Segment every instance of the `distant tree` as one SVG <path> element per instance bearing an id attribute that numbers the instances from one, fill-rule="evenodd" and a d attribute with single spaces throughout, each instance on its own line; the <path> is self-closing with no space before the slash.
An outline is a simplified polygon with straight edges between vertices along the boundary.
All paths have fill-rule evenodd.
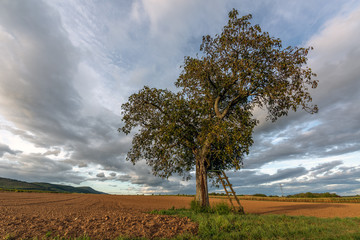
<path id="1" fill-rule="evenodd" d="M 196 58 L 186 57 L 182 72 L 175 84 L 180 90 L 175 93 L 168 90 L 145 87 L 137 93 L 130 96 L 128 102 L 122 105 L 124 126 L 118 130 L 128 134 L 133 129 L 137 130 L 132 143 L 132 147 L 126 158 L 135 164 L 138 160 L 145 159 L 152 168 L 154 174 L 163 177 L 169 177 L 174 173 L 178 173 L 189 179 L 189 173 L 195 166 L 196 174 L 196 200 L 203 206 L 209 206 L 207 179 L 210 169 L 224 170 L 241 168 L 244 155 L 248 154 L 249 148 L 253 143 L 252 132 L 258 121 L 253 118 L 252 112 L 256 106 L 267 110 L 269 119 L 273 121 L 282 116 L 286 115 L 290 109 L 295 111 L 300 107 L 310 113 L 317 113 L 317 107 L 308 105 L 312 100 L 307 88 L 316 88 L 318 81 L 312 79 L 315 75 L 310 68 L 305 67 L 310 48 L 287 47 L 282 49 L 281 39 L 270 37 L 268 33 L 262 31 L 259 25 L 250 25 L 251 14 L 239 18 L 237 10 L 233 9 L 229 14 L 229 20 L 220 35 L 210 36 L 204 36 L 200 49 L 202 54 Z"/>
<path id="2" fill-rule="evenodd" d="M 315 193 L 307 192 L 305 193 L 300 193 L 292 195 L 289 195 L 286 197 L 291 198 L 337 198 L 342 197 L 334 193 L 328 193 L 330 192 L 322 193 Z"/>
<path id="3" fill-rule="evenodd" d="M 268 197 L 266 196 L 268 195 L 264 194 L 256 193 L 258 194 L 254 194 L 253 196 L 262 197 Z"/>

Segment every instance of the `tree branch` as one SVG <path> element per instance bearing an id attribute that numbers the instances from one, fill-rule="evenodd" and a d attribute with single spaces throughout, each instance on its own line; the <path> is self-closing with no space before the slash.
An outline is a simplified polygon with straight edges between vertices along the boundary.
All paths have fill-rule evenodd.
<path id="1" fill-rule="evenodd" d="M 219 102 L 221 98 L 221 96 L 218 96 L 215 100 L 214 107 L 215 113 L 218 118 L 221 118 L 221 114 L 219 110 Z"/>
<path id="2" fill-rule="evenodd" d="M 214 89 L 217 90 L 218 89 L 214 82 L 211 80 L 211 78 L 210 73 L 207 78 L 207 80 Z"/>
<path id="3" fill-rule="evenodd" d="M 165 115 L 168 115 L 164 112 L 166 111 L 162 111 L 164 110 L 159 106 L 153 103 L 146 101 L 143 102 L 146 104 L 148 104 L 154 107 L 159 110 L 159 111 Z"/>
<path id="4" fill-rule="evenodd" d="M 218 107 L 220 96 L 215 100 L 215 108 L 216 116 L 221 120 L 228 114 L 232 107 L 236 105 L 238 103 L 243 99 L 249 97 L 247 96 L 249 95 L 243 96 L 239 94 L 234 98 L 232 99 L 228 105 L 221 114 Z"/>

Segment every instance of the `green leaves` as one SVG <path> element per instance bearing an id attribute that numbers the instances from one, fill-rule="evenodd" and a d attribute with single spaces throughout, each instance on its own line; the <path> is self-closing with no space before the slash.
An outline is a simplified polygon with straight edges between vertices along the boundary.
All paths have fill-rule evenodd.
<path id="1" fill-rule="evenodd" d="M 123 113 L 124 127 L 118 130 L 129 134 L 132 129 L 137 128 L 138 132 L 134 136 L 131 149 L 127 156 L 128 160 L 134 163 L 139 160 L 146 159 L 147 163 L 153 167 L 154 174 L 164 177 L 168 177 L 174 172 L 182 173 L 191 170 L 191 167 L 194 163 L 194 157 L 191 149 L 195 147 L 194 139 L 197 135 L 196 121 L 192 118 L 195 113 L 190 110 L 187 103 L 181 95 L 173 93 L 167 90 L 145 87 L 136 94 L 131 95 L 128 102 L 122 105 Z"/>
<path id="2" fill-rule="evenodd" d="M 234 9 L 229 14 L 229 21 L 221 34 L 214 37 L 204 36 L 200 49 L 204 54 L 200 59 L 186 58 L 183 71 L 175 85 L 182 88 L 184 92 L 191 98 L 200 99 L 208 103 L 206 107 L 212 107 L 217 99 L 218 103 L 214 111 L 220 110 L 216 117 L 224 118 L 221 113 L 238 104 L 244 105 L 257 105 L 268 109 L 270 119 L 274 121 L 279 117 L 287 114 L 288 110 L 297 110 L 298 106 L 312 113 L 317 112 L 317 106 L 308 105 L 312 100 L 308 92 L 308 87 L 317 88 L 317 80 L 312 80 L 316 75 L 308 68 L 303 68 L 307 60 L 306 56 L 311 48 L 288 47 L 283 49 L 280 39 L 271 37 L 267 32 L 262 32 L 260 26 L 256 25 L 252 26 L 250 22 L 252 15 L 237 18 L 238 12 Z"/>
<path id="3" fill-rule="evenodd" d="M 129 101 L 122 105 L 125 126 L 119 130 L 129 134 L 132 129 L 138 129 L 133 139 L 133 145 L 128 155 L 128 159 L 134 163 L 141 159 L 146 159 L 147 163 L 153 167 L 154 174 L 167 177 L 176 172 L 184 175 L 194 167 L 196 161 L 204 161 L 207 169 L 213 168 L 221 170 L 241 167 L 244 155 L 248 154 L 252 141 L 252 132 L 258 121 L 252 117 L 252 110 L 256 106 L 268 109 L 268 119 L 275 121 L 280 117 L 288 114 L 289 109 L 295 111 L 300 107 L 310 113 L 317 113 L 317 106 L 310 105 L 312 98 L 307 90 L 317 87 L 318 81 L 313 79 L 316 75 L 306 65 L 308 52 L 313 48 L 283 47 L 280 39 L 271 37 L 268 32 L 262 32 L 261 27 L 250 23 L 251 15 L 239 17 L 237 10 L 233 9 L 229 14 L 228 24 L 224 26 L 222 33 L 213 37 L 204 35 L 200 50 L 202 54 L 200 58 L 185 57 L 184 61 L 183 70 L 175 84 L 180 92 L 174 93 L 167 90 L 145 87 L 137 93 L 130 96 Z"/>

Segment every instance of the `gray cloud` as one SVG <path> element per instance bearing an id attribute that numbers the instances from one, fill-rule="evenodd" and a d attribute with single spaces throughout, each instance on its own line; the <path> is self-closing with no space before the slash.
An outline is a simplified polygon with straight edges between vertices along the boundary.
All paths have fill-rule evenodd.
<path id="1" fill-rule="evenodd" d="M 102 171 L 102 173 L 98 173 L 96 176 L 96 177 L 103 178 L 105 177 L 105 175 Z"/>
<path id="2" fill-rule="evenodd" d="M 134 166 L 124 160 L 131 143 L 131 137 L 116 132 L 121 125 L 120 106 L 130 94 L 138 90 L 145 84 L 155 87 L 172 89 L 185 55 L 194 56 L 198 51 L 202 35 L 219 33 L 226 20 L 228 11 L 235 6 L 242 14 L 253 13 L 255 23 L 259 23 L 263 29 L 284 40 L 285 44 L 307 44 L 315 47 L 309 62 L 320 82 L 319 88 L 313 92 L 314 102 L 319 105 L 320 113 L 311 116 L 302 112 L 292 113 L 275 123 L 266 122 L 257 127 L 254 137 L 255 143 L 245 163 L 246 168 L 233 175 L 235 185 L 249 192 L 259 189 L 269 192 L 278 188 L 277 182 L 291 179 L 292 183 L 285 187 L 296 189 L 308 189 L 310 183 L 319 188 L 327 184 L 343 184 L 345 190 L 357 185 L 356 180 L 352 180 L 358 170 L 345 168 L 341 161 L 326 163 L 307 169 L 302 166 L 280 169 L 274 174 L 261 174 L 257 168 L 274 162 L 322 158 L 360 151 L 360 115 L 356 103 L 360 102 L 359 59 L 359 27 L 358 10 L 347 16 L 355 7 L 345 1 L 318 1 L 314 3 L 279 0 L 269 3 L 265 1 L 221 1 L 209 3 L 204 1 L 159 1 L 106 2 L 99 5 L 94 1 L 79 2 L 71 1 L 13 1 L 0 2 L 0 51 L 0 116 L 11 124 L 1 124 L 1 129 L 44 149 L 43 155 L 17 152 L 17 146 L 0 143 L 0 174 L 22 180 L 78 183 L 90 179 L 125 182 L 141 188 L 144 192 L 195 193 L 194 180 L 186 183 L 176 176 L 166 180 L 154 177 L 150 168 L 141 162 Z M 85 178 L 78 172 L 98 170 L 111 173 Z M 324 21 L 340 13 L 339 17 L 324 25 Z M 100 169 L 89 170 L 93 165 Z M 340 188 L 333 188 L 343 192 Z"/>
<path id="3" fill-rule="evenodd" d="M 357 180 L 360 172 L 360 168 L 356 167 L 347 168 L 346 166 L 335 171 L 329 172 L 326 169 L 323 174 L 317 173 L 316 177 L 309 176 L 308 178 L 300 179 L 299 180 L 286 183 L 284 185 L 290 193 L 295 193 L 307 191 L 314 192 L 335 192 L 341 195 L 356 195 L 359 187 L 360 182 Z"/>
<path id="4" fill-rule="evenodd" d="M 360 64 L 358 60 L 360 56 L 358 45 L 360 38 L 357 29 L 360 29 L 359 8 L 347 17 L 340 17 L 328 23 L 323 31 L 310 40 L 308 44 L 315 47 L 309 62 L 313 70 L 318 74 L 319 86 L 313 93 L 313 102 L 319 105 L 319 114 L 309 115 L 303 112 L 292 113 L 275 123 L 263 123 L 255 132 L 255 142 L 252 152 L 246 162 L 246 167 L 255 168 L 272 161 L 280 161 L 292 159 L 300 159 L 310 157 L 327 157 L 360 151 L 360 122 L 358 121 L 360 114 L 355 103 L 360 102 L 360 82 L 359 75 Z M 271 142 L 277 138 L 284 138 L 279 142 Z M 338 38 L 341 34 L 341 45 Z"/>
<path id="5" fill-rule="evenodd" d="M 195 184 L 194 179 L 188 182 L 183 181 L 182 177 L 177 176 L 173 176 L 168 179 L 163 179 L 153 175 L 151 172 L 150 168 L 146 165 L 145 161 L 141 161 L 134 165 L 128 165 L 126 169 L 126 174 L 119 175 L 108 178 L 108 180 L 112 180 L 116 179 L 117 181 L 126 182 L 130 183 L 135 186 L 139 186 L 141 188 L 141 192 L 147 194 L 157 194 L 161 193 L 172 194 L 194 194 L 195 188 Z"/>
<path id="6" fill-rule="evenodd" d="M 8 64 L 0 66 L 1 75 L 0 80 L 1 88 L 0 92 L 1 114 L 21 129 L 25 129 L 30 132 L 35 133 L 37 137 L 36 142 L 39 146 L 45 146 L 62 143 L 68 139 L 82 140 L 71 127 L 66 124 L 69 120 L 76 121 L 77 117 L 76 113 L 81 105 L 81 100 L 71 83 L 77 64 L 77 54 L 61 28 L 59 16 L 53 10 L 43 11 L 47 7 L 40 1 L 28 1 L 24 3 L 16 1 L 3 1 L 1 5 L 0 19 L 3 35 L 2 41 L 7 47 L 1 59 Z M 50 136 L 57 136 L 56 139 Z"/>
<path id="7" fill-rule="evenodd" d="M 78 184 L 85 180 L 85 179 L 72 171 L 72 166 L 60 160 L 55 161 L 52 159 L 45 157 L 40 154 L 31 154 L 27 155 L 23 154 L 24 155 L 17 155 L 9 157 L 7 162 L 0 161 L 0 175 L 3 177 L 27 181 L 34 182 L 44 181 L 45 182 L 65 182 L 69 183 Z"/>
<path id="8" fill-rule="evenodd" d="M 0 37 L 5 47 L 0 60 L 5 63 L 0 66 L 0 114 L 15 126 L 2 126 L 1 129 L 8 131 L 37 146 L 48 149 L 43 156 L 58 156 L 62 148 L 67 157 L 66 162 L 75 166 L 84 167 L 91 163 L 96 163 L 108 168 L 119 170 L 122 168 L 121 164 L 124 160 L 123 155 L 129 147 L 128 138 L 123 138 L 116 131 L 121 121 L 120 117 L 95 102 L 82 98 L 84 89 L 78 89 L 78 65 L 81 59 L 81 52 L 74 47 L 63 27 L 58 13 L 41 1 L 29 1 L 25 3 L 17 1 L 3 1 L 0 8 Z"/>
<path id="9" fill-rule="evenodd" d="M 14 155 L 20 152 L 17 151 L 13 151 L 15 150 L 10 149 L 10 147 L 4 144 L 0 143 L 0 157 L 3 157 L 5 153 L 11 154 Z"/>
<path id="10" fill-rule="evenodd" d="M 308 170 L 302 167 L 279 169 L 275 174 L 268 174 L 260 173 L 254 170 L 242 170 L 239 172 L 227 172 L 230 181 L 233 185 L 234 190 L 239 194 L 247 194 L 264 193 L 268 195 L 282 195 L 281 189 L 279 184 L 282 184 L 283 190 L 285 195 L 294 194 L 304 192 L 335 192 L 342 195 L 357 195 L 356 190 L 359 186 L 360 182 L 357 180 L 360 169 L 359 167 L 339 167 L 342 163 L 342 161 L 334 161 L 326 163 L 322 163 Z M 223 192 L 222 187 L 218 188 L 211 187 L 209 191 Z"/>
<path id="11" fill-rule="evenodd" d="M 61 152 L 61 150 L 60 149 L 56 149 L 54 150 L 50 150 L 46 151 L 43 155 L 45 156 L 50 155 L 58 156 Z"/>
<path id="12" fill-rule="evenodd" d="M 295 168 L 280 169 L 274 174 L 267 174 L 259 173 L 256 171 L 250 170 L 246 170 L 238 172 L 233 173 L 229 172 L 229 178 L 232 178 L 232 184 L 235 186 L 245 186 L 249 185 L 254 186 L 262 184 L 271 184 L 271 183 L 276 181 L 296 178 L 304 175 L 308 173 L 308 171 L 303 167 L 297 167 Z"/>
<path id="13" fill-rule="evenodd" d="M 343 165 L 343 161 L 336 160 L 338 161 L 334 161 L 321 164 L 317 165 L 317 166 L 310 169 L 312 175 L 316 175 L 324 173 L 328 173 L 328 172 L 336 167 L 341 165 L 342 163 Z"/>

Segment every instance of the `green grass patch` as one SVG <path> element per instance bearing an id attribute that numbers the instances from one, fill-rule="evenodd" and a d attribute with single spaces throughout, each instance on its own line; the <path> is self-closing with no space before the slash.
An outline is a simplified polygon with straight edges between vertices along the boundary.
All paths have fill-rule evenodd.
<path id="1" fill-rule="evenodd" d="M 175 215 L 182 217 L 188 217 L 199 224 L 199 231 L 197 236 L 179 236 L 174 239 L 345 239 L 360 239 L 360 218 L 322 218 L 298 216 L 274 215 L 259 215 L 249 214 L 241 215 L 231 212 L 231 209 L 225 204 L 221 204 L 208 209 L 200 208 L 193 203 L 190 209 L 174 209 L 153 211 L 152 214 Z"/>

